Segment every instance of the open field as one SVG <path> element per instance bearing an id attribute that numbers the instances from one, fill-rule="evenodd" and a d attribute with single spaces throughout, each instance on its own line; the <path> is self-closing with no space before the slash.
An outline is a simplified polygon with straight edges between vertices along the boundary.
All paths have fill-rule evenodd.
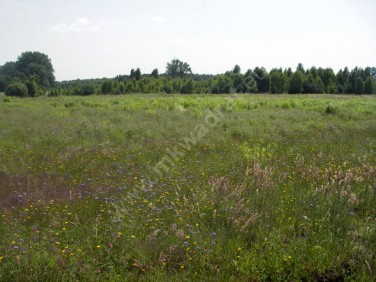
<path id="1" fill-rule="evenodd" d="M 372 281 L 376 280 L 376 109 L 376 96 L 293 95 L 179 96 L 145 95 L 72 97 L 21 99 L 0 96 L 0 281 L 58 281 L 62 280 L 115 281 L 133 280 L 156 281 L 246 281 L 279 280 L 332 281 L 345 280 Z"/>

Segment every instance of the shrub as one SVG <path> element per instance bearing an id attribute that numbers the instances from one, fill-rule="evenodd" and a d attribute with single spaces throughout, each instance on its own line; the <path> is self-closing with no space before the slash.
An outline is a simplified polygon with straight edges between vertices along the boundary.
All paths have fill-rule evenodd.
<path id="1" fill-rule="evenodd" d="M 9 96 L 26 97 L 28 96 L 28 89 L 25 84 L 18 82 L 17 83 L 13 83 L 11 84 L 6 88 L 5 95 Z"/>
<path id="2" fill-rule="evenodd" d="M 329 103 L 331 104 L 328 104 L 325 110 L 325 113 L 328 114 L 336 114 L 338 111 L 338 106 L 335 104 L 333 103 Z"/>

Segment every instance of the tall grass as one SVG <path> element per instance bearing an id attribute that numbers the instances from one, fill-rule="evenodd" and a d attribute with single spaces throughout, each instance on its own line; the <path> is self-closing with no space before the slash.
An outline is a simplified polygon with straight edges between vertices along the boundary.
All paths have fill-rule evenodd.
<path id="1" fill-rule="evenodd" d="M 128 280 L 218 280 L 222 281 L 297 280 L 376 280 L 376 258 L 374 248 L 376 243 L 375 198 L 376 101 L 374 97 L 296 95 L 292 96 L 259 95 L 232 97 L 192 95 L 188 96 L 146 95 L 96 97 L 68 97 L 0 100 L 0 281 L 91 280 L 123 281 Z M 204 123 L 207 111 L 220 109 L 225 117 L 195 145 L 181 150 L 181 155 L 164 175 L 155 174 L 153 167 L 168 153 L 167 148 L 174 148 L 200 124 Z"/>

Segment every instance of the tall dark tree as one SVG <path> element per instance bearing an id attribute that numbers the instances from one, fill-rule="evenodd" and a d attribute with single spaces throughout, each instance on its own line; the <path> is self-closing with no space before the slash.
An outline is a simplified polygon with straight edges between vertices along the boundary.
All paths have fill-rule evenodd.
<path id="1" fill-rule="evenodd" d="M 281 70 L 283 69 L 274 69 L 270 71 L 271 86 L 271 90 L 270 88 L 271 93 L 275 94 L 282 93 L 286 93 L 288 89 L 288 78 L 286 74 Z"/>
<path id="2" fill-rule="evenodd" d="M 364 94 L 373 94 L 374 91 L 372 78 L 370 77 L 368 77 L 365 82 L 364 90 Z"/>
<path id="3" fill-rule="evenodd" d="M 376 81 L 376 67 L 372 67 L 370 71 L 370 75 L 372 78 L 372 79 Z"/>
<path id="4" fill-rule="evenodd" d="M 304 87 L 304 93 L 315 94 L 319 94 L 324 93 L 324 85 L 321 79 L 318 75 L 316 76 L 312 75 L 312 73 L 309 73 L 305 79 L 303 89 Z"/>
<path id="5" fill-rule="evenodd" d="M 304 67 L 302 63 L 299 63 L 297 67 L 296 71 L 301 71 L 299 72 L 305 73 Z"/>
<path id="6" fill-rule="evenodd" d="M 254 77 L 257 84 L 259 94 L 260 93 L 266 93 L 270 92 L 270 77 L 267 71 L 263 68 L 256 67 L 254 71 Z"/>
<path id="7" fill-rule="evenodd" d="M 338 93 L 343 94 L 347 92 L 349 81 L 349 72 L 347 66 L 344 70 L 340 70 L 337 74 L 336 77 Z"/>
<path id="8" fill-rule="evenodd" d="M 141 74 L 142 76 L 140 68 L 135 69 L 137 70 L 132 69 L 130 74 L 130 78 L 133 79 L 137 80 L 137 81 L 141 79 Z"/>
<path id="9" fill-rule="evenodd" d="M 159 73 L 158 69 L 154 69 L 151 74 L 151 76 L 157 79 L 159 77 Z"/>
<path id="10" fill-rule="evenodd" d="M 192 74 L 192 71 L 188 63 L 184 62 L 181 61 L 177 59 L 173 59 L 171 62 L 167 63 L 166 70 L 166 74 L 171 77 L 175 78 L 176 77 L 184 77 L 184 76 Z"/>
<path id="11" fill-rule="evenodd" d="M 296 94 L 303 93 L 304 88 L 304 82 L 305 78 L 304 74 L 300 71 L 296 71 L 293 75 L 290 81 L 289 90 L 289 94 Z"/>
<path id="12" fill-rule="evenodd" d="M 254 78 L 254 72 L 253 74 L 252 70 L 248 70 L 244 75 L 244 93 L 257 93 L 258 91 L 256 80 Z"/>
<path id="13" fill-rule="evenodd" d="M 318 70 L 318 74 L 320 77 L 324 85 L 324 92 L 332 94 L 333 93 L 337 93 L 336 75 L 335 75 L 334 71 L 330 68 L 322 69 L 324 68 L 319 68 Z"/>
<path id="14" fill-rule="evenodd" d="M 364 94 L 364 82 L 362 78 L 360 77 L 358 77 L 356 81 L 355 88 L 355 94 L 361 95 L 359 94 Z"/>
<path id="15" fill-rule="evenodd" d="M 236 74 L 240 74 L 241 73 L 241 69 L 239 65 L 235 65 L 233 69 L 233 72 Z"/>

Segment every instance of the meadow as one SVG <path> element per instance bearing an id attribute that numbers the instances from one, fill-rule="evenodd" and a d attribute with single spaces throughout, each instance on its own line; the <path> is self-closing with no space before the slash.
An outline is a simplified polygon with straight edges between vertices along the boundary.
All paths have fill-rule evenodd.
<path id="1" fill-rule="evenodd" d="M 376 281 L 376 96 L 292 95 L 133 95 L 114 96 L 15 98 L 0 96 L 0 281 L 314 281 Z"/>

